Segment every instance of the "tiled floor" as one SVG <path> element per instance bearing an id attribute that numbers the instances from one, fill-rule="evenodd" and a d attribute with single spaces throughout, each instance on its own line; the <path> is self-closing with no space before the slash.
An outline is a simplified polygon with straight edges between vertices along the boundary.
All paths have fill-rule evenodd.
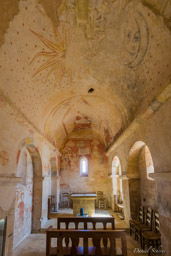
<path id="1" fill-rule="evenodd" d="M 13 256 L 45 256 L 46 244 L 46 238 L 45 234 L 32 234 L 24 240 L 13 252 Z M 147 253 L 134 253 L 135 248 L 140 248 L 139 243 L 134 240 L 133 238 L 128 235 L 127 236 L 127 240 L 128 256 L 147 256 Z M 99 210 L 101 211 L 96 211 L 96 214 L 102 216 L 110 215 L 114 215 L 115 218 L 116 228 L 128 228 L 127 224 L 122 220 L 121 221 L 118 217 L 116 213 L 115 215 L 112 210 L 107 211 Z M 56 227 L 56 220 L 54 219 L 50 219 L 52 220 L 48 220 L 44 227 L 45 228 L 50 227 L 48 226 L 53 225 L 53 227 Z M 72 215 L 72 210 L 66 210 L 64 211 L 60 211 L 59 214 L 60 216 L 64 214 L 69 216 Z"/>

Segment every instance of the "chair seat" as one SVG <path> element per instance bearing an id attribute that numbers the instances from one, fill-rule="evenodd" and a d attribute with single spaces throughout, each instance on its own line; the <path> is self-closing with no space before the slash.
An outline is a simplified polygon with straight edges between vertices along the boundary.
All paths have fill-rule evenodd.
<path id="1" fill-rule="evenodd" d="M 145 239 L 152 240 L 156 240 L 160 239 L 161 235 L 160 233 L 156 233 L 151 231 L 146 231 L 148 232 L 143 232 L 142 235 Z"/>
<path id="2" fill-rule="evenodd" d="M 137 230 L 142 230 L 147 231 L 151 229 L 150 227 L 144 224 L 139 224 L 135 226 Z"/>
<path id="3" fill-rule="evenodd" d="M 77 247 L 77 256 L 83 256 L 84 254 L 84 248 L 80 246 L 81 247 Z M 104 256 L 108 256 L 110 255 L 109 252 L 109 248 L 101 247 L 102 251 L 102 255 Z M 70 253 L 71 247 L 64 247 L 63 250 L 65 256 L 70 256 Z M 88 247 L 89 254 L 90 256 L 94 256 L 95 254 L 95 249 L 97 248 L 93 247 Z M 50 255 L 52 256 L 56 256 L 57 248 L 55 247 L 51 248 L 51 250 Z M 121 248 L 116 248 L 116 256 L 122 256 L 122 252 Z M 58 253 L 57 255 L 58 256 Z"/>
<path id="4" fill-rule="evenodd" d="M 142 224 L 140 221 L 136 220 L 130 220 L 129 223 L 135 225 Z"/>

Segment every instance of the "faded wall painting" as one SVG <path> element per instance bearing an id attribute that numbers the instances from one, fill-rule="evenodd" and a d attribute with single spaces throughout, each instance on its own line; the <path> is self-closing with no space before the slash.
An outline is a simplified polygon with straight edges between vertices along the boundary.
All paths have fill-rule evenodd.
<path id="1" fill-rule="evenodd" d="M 14 248 L 26 237 L 31 233 L 32 217 L 32 196 L 33 184 L 31 183 L 25 186 L 19 185 L 16 190 L 16 195 L 15 210 L 15 214 L 14 233 L 14 241 L 13 246 Z"/>
<path id="2" fill-rule="evenodd" d="M 66 143 L 62 152 L 61 171 L 61 191 L 76 192 L 95 192 L 99 190 L 104 190 L 107 194 L 108 186 L 108 177 L 107 166 L 108 160 L 105 154 L 104 145 L 97 139 L 88 140 L 80 139 L 69 139 Z M 80 160 L 84 155 L 88 160 L 88 178 L 80 177 Z"/>
<path id="3" fill-rule="evenodd" d="M 32 225 L 32 205 L 33 183 L 33 167 L 31 157 L 26 149 L 22 149 L 20 155 L 18 162 L 17 175 L 22 178 L 21 183 L 17 185 L 16 190 L 15 210 L 14 225 L 14 237 L 13 246 L 14 248 L 25 238 L 31 233 Z"/>
<path id="4" fill-rule="evenodd" d="M 60 182 L 61 192 L 92 192 L 103 191 L 106 196 L 109 195 L 109 179 L 107 170 L 108 166 L 108 159 L 105 153 L 105 148 L 104 144 L 100 140 L 97 135 L 92 132 L 91 122 L 88 117 L 84 118 L 80 116 L 76 116 L 74 123 L 74 129 L 65 143 L 61 151 L 61 171 L 60 173 L 61 177 Z M 88 161 L 88 177 L 80 177 L 80 160 L 82 157 L 86 157 Z"/>

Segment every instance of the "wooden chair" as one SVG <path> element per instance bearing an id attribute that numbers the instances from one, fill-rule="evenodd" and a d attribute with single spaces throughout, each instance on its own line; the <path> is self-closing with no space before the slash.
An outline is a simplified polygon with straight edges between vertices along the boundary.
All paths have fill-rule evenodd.
<path id="1" fill-rule="evenodd" d="M 48 219 L 51 219 L 53 217 L 54 219 L 54 216 L 57 216 L 56 213 L 57 215 L 56 206 L 57 205 L 54 201 L 52 204 L 52 199 L 50 195 L 48 198 Z"/>
<path id="2" fill-rule="evenodd" d="M 107 203 L 102 191 L 97 191 L 97 201 L 98 209 L 106 209 L 107 207 Z"/>
<path id="3" fill-rule="evenodd" d="M 104 255 L 107 256 L 116 256 L 118 255 L 123 256 L 127 256 L 126 232 L 121 230 L 102 230 L 98 231 L 94 230 L 58 230 L 52 229 L 54 230 L 46 230 L 46 256 L 73 256 L 82 255 L 87 256 L 91 255 L 100 256 Z M 51 247 L 51 239 L 57 238 L 57 247 Z M 116 239 L 121 241 L 121 245 L 120 248 L 116 248 L 116 243 L 117 245 Z M 83 246 L 80 246 L 81 241 L 83 244 Z"/>
<path id="4" fill-rule="evenodd" d="M 134 234 L 135 237 L 135 225 L 142 224 L 144 223 L 144 207 L 142 206 L 140 206 L 139 209 L 138 219 L 134 219 L 129 221 L 130 229 L 130 235 Z"/>
<path id="5" fill-rule="evenodd" d="M 60 204 L 60 208 L 69 208 L 69 193 L 65 192 L 63 192 L 62 194 L 61 192 Z"/>
<path id="6" fill-rule="evenodd" d="M 146 211 L 145 218 L 145 222 L 141 224 L 136 224 L 135 227 L 135 239 L 140 241 L 141 245 L 142 248 L 142 232 L 147 231 L 151 231 L 152 229 L 152 221 L 153 211 L 149 206 Z"/>
<path id="7" fill-rule="evenodd" d="M 50 196 L 51 206 L 51 210 L 52 212 L 56 212 L 56 208 L 57 204 L 56 199 L 54 195 L 52 195 Z"/>
<path id="8" fill-rule="evenodd" d="M 156 250 L 161 244 L 161 237 L 160 230 L 159 215 L 156 211 L 154 214 L 154 226 L 153 231 L 146 231 L 142 233 L 142 248 L 145 249 L 146 244 L 147 246 L 148 249 L 151 245 L 154 249 L 155 246 Z M 148 255 L 150 255 L 151 251 L 149 249 L 148 251 Z"/>

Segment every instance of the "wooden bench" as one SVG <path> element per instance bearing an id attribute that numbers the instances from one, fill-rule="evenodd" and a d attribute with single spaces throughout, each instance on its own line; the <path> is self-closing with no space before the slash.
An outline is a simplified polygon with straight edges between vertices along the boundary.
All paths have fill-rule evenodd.
<path id="1" fill-rule="evenodd" d="M 57 228 L 60 229 L 61 229 L 61 223 L 64 223 L 67 230 L 69 229 L 69 225 L 72 223 L 74 223 L 74 229 L 78 230 L 80 222 L 84 224 L 84 230 L 90 229 L 88 228 L 88 224 L 91 224 L 94 231 L 95 230 L 97 229 L 96 224 L 98 223 L 102 223 L 103 227 L 102 229 L 106 230 L 107 228 L 107 224 L 109 224 L 111 225 L 111 229 L 114 230 L 115 228 L 115 218 L 113 217 L 84 217 L 78 216 L 80 217 L 58 217 L 57 220 Z"/>
<path id="2" fill-rule="evenodd" d="M 86 256 L 90 255 L 101 256 L 103 255 L 108 256 L 116 256 L 118 255 L 123 256 L 127 256 L 126 232 L 119 230 L 62 230 L 58 230 L 52 229 L 54 230 L 46 230 L 46 256 L 67 256 L 65 255 L 72 256 L 82 255 Z M 55 237 L 57 241 L 56 243 L 56 247 L 51 247 L 51 239 L 54 239 Z M 117 247 L 119 243 L 119 248 L 116 248 L 115 244 Z"/>

